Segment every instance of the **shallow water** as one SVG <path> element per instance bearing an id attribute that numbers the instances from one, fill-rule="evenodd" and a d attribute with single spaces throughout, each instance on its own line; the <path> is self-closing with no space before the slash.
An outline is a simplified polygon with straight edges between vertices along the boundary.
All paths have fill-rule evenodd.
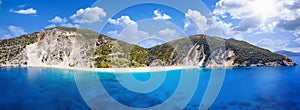
<path id="1" fill-rule="evenodd" d="M 95 108 L 109 109 L 114 106 L 110 100 L 103 99 L 107 92 L 114 100 L 129 107 L 144 108 L 159 105 L 166 102 L 178 92 L 179 84 L 182 84 L 182 93 L 169 103 L 167 107 L 174 108 L 180 108 L 183 104 L 185 109 L 199 109 L 200 104 L 207 88 L 209 83 L 215 86 L 218 81 L 209 82 L 212 74 L 214 70 L 206 69 L 176 70 L 164 72 L 127 74 L 98 73 L 78 71 L 43 68 L 6 68 L 2 67 L 0 70 L 0 109 L 41 109 L 45 110 L 62 109 L 90 109 L 91 105 Z M 300 109 L 300 66 L 292 67 L 258 67 L 236 68 L 228 68 L 224 70 L 225 78 L 220 92 L 210 109 L 296 109 Z M 148 81 L 155 76 L 158 77 L 166 77 L 162 80 L 153 78 L 155 83 L 151 85 L 143 84 L 139 87 L 137 83 L 127 83 L 133 85 L 137 85 L 128 88 L 123 86 L 133 77 L 142 83 Z M 153 91 L 144 93 L 138 93 L 131 89 L 146 91 L 150 91 L 149 88 L 153 88 Z M 102 84 L 104 89 L 99 91 L 99 84 Z M 194 93 L 190 99 L 186 93 Z M 299 63 L 300 58 L 294 57 Z M 196 78 L 198 81 L 194 84 Z M 188 100 L 187 105 L 184 103 Z M 92 102 L 100 102 L 98 103 L 90 103 Z M 160 86 L 154 87 L 156 85 Z"/>

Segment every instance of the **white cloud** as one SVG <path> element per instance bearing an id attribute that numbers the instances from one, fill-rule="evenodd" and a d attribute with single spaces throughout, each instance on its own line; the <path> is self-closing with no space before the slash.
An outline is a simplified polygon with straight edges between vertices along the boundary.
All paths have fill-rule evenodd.
<path id="1" fill-rule="evenodd" d="M 279 22 L 277 21 L 272 21 L 274 22 L 269 22 L 271 23 L 267 24 L 266 25 L 261 27 L 261 31 L 256 33 L 256 34 L 265 33 L 269 33 L 267 32 L 274 33 L 274 29 L 276 28 L 276 25 L 277 27 Z"/>
<path id="2" fill-rule="evenodd" d="M 145 48 L 150 48 L 155 46 L 158 45 L 165 43 L 165 41 L 161 39 L 155 38 L 151 37 L 153 38 L 148 38 L 144 39 L 140 42 L 139 43 L 138 45 L 141 45 Z"/>
<path id="3" fill-rule="evenodd" d="M 158 30 L 158 34 L 161 36 L 166 37 L 178 37 L 178 36 L 175 30 L 167 28 L 159 31 Z"/>
<path id="4" fill-rule="evenodd" d="M 23 8 L 27 5 L 24 4 L 22 5 L 17 6 L 20 8 Z"/>
<path id="5" fill-rule="evenodd" d="M 114 19 L 108 19 L 108 23 L 112 24 L 116 26 L 116 30 L 107 32 L 107 34 L 111 36 L 121 40 L 126 41 L 133 44 L 138 44 L 142 38 L 143 39 L 149 37 L 149 34 L 143 31 L 138 30 L 138 24 L 134 21 L 128 16 L 121 16 L 120 18 Z"/>
<path id="6" fill-rule="evenodd" d="M 292 38 L 291 38 L 288 46 L 286 47 L 295 48 L 300 48 L 300 29 L 296 29 L 298 30 L 294 31 Z M 299 49 L 298 50 L 299 52 Z"/>
<path id="7" fill-rule="evenodd" d="M 157 10 L 154 10 L 154 13 L 155 17 L 154 15 L 153 20 L 167 20 L 172 18 L 168 15 L 164 13 L 165 14 L 163 14 Z"/>
<path id="8" fill-rule="evenodd" d="M 174 40 L 171 38 L 176 38 L 173 36 L 178 36 L 175 30 L 173 30 L 168 28 L 158 31 L 157 34 L 151 35 L 149 33 L 138 29 L 138 24 L 133 24 L 135 25 L 131 25 L 126 28 L 121 32 L 119 33 L 117 38 L 121 40 L 126 41 L 133 44 L 139 45 L 145 48 L 151 48 L 151 47 L 167 42 L 165 41 Z M 111 34 L 116 34 L 116 32 L 114 31 L 107 32 Z"/>
<path id="9" fill-rule="evenodd" d="M 148 48 L 164 43 L 167 41 L 174 40 L 174 38 L 178 38 L 178 35 L 175 30 L 167 28 L 159 31 L 158 30 L 157 34 L 151 35 L 149 33 L 138 29 L 138 24 L 134 24 L 127 27 L 121 32 L 115 31 L 110 31 L 106 33 L 109 34 L 107 35 L 116 37 L 118 39 L 134 44 L 139 45 L 143 47 Z"/>
<path id="10" fill-rule="evenodd" d="M 290 42 L 287 40 L 275 39 L 277 40 L 272 39 L 264 38 L 260 40 L 256 43 L 257 46 L 261 46 L 272 50 L 281 50 L 286 48 Z"/>
<path id="11" fill-rule="evenodd" d="M 131 20 L 129 16 L 121 16 L 120 18 L 114 19 L 109 18 L 108 21 L 109 23 L 120 26 L 126 26 L 136 24 L 136 22 L 132 20 Z"/>
<path id="12" fill-rule="evenodd" d="M 295 36 L 297 39 L 299 37 L 300 39 L 300 29 L 296 29 L 298 30 L 294 31 L 293 36 Z"/>
<path id="13" fill-rule="evenodd" d="M 299 49 L 300 45 L 299 41 L 300 41 L 299 37 L 297 30 L 300 30 L 300 0 L 220 0 L 216 5 L 212 15 L 217 19 L 217 23 L 218 27 L 221 27 L 222 32 L 232 37 L 238 39 L 232 36 L 240 36 L 241 40 L 243 40 L 243 36 L 258 36 L 258 34 L 265 36 L 270 36 L 267 38 L 263 38 L 255 43 L 256 45 L 267 48 L 273 50 L 283 50 L 281 49 L 292 50 Z M 271 36 L 273 34 L 276 39 L 272 39 Z M 283 32 L 285 37 L 281 36 Z M 253 39 L 248 37 L 247 39 Z"/>
<path id="14" fill-rule="evenodd" d="M 9 31 L 13 34 L 12 35 L 16 37 L 17 36 L 24 35 L 22 34 L 27 34 L 24 30 L 23 28 L 12 25 L 11 25 L 9 26 L 8 27 Z"/>
<path id="15" fill-rule="evenodd" d="M 116 31 L 111 31 L 107 32 L 108 36 L 113 37 L 117 37 L 118 36 L 118 32 Z"/>
<path id="16" fill-rule="evenodd" d="M 141 46 L 145 48 L 149 48 L 154 46 L 159 44 L 154 40 L 149 40 L 147 39 L 156 38 L 156 36 L 154 35 L 148 35 L 150 34 L 144 31 L 138 30 L 138 24 L 134 24 L 132 25 L 131 25 L 127 27 L 121 32 L 117 35 L 117 39 L 119 39 L 130 43 L 133 44 Z M 110 31 L 112 32 L 108 32 L 112 34 L 117 34 L 113 31 Z"/>
<path id="17" fill-rule="evenodd" d="M 72 27 L 79 28 L 81 27 L 77 24 L 67 23 L 62 23 L 64 24 L 60 24 L 60 26 L 67 27 Z"/>
<path id="18" fill-rule="evenodd" d="M 300 13 L 299 6 L 299 1 L 293 0 L 220 0 L 216 5 L 213 14 L 221 18 L 231 19 L 234 20 L 238 20 L 240 21 L 238 25 L 233 27 L 235 27 L 235 31 L 239 31 L 248 33 L 257 32 L 261 33 L 262 32 L 273 32 L 273 31 L 281 21 L 289 21 L 297 19 L 297 18 L 300 17 L 299 11 Z M 297 8 L 294 7 L 299 7 Z"/>
<path id="19" fill-rule="evenodd" d="M 58 16 L 55 16 L 53 19 L 49 20 L 48 21 L 48 22 L 53 23 L 66 23 L 67 22 L 67 18 L 66 17 L 62 18 Z"/>
<path id="20" fill-rule="evenodd" d="M 299 34 L 300 32 L 295 31 L 293 36 L 291 37 L 286 37 L 283 39 L 278 39 L 266 38 L 262 38 L 262 39 L 257 41 L 256 45 L 259 46 L 270 49 L 274 51 L 279 50 L 284 50 L 299 51 L 300 47 L 300 38 Z"/>
<path id="21" fill-rule="evenodd" d="M 127 28 L 131 29 L 136 30 L 137 28 L 138 27 L 136 22 L 132 20 L 129 16 L 121 16 L 120 18 L 114 19 L 109 18 L 107 22 L 111 24 L 116 26 L 117 28 L 118 29 L 112 32 L 109 33 L 111 34 L 120 33 L 120 31 L 122 31 L 126 28 Z"/>
<path id="22" fill-rule="evenodd" d="M 223 35 L 219 37 L 228 38 L 233 38 L 239 40 L 243 40 L 243 37 L 240 32 L 234 31 L 234 28 L 231 26 L 234 24 L 230 23 L 227 23 L 219 19 L 215 18 L 213 19 L 216 19 L 212 21 L 215 21 L 211 26 L 210 28 L 221 31 L 221 35 Z"/>
<path id="23" fill-rule="evenodd" d="M 53 24 L 49 24 L 51 25 L 47 25 L 45 28 L 45 29 L 57 27 L 57 25 Z"/>
<path id="24" fill-rule="evenodd" d="M 50 23 L 53 23 L 48 25 L 44 28 L 46 29 L 49 28 L 53 28 L 58 26 L 67 27 L 71 27 L 80 28 L 80 26 L 76 23 L 68 23 L 68 20 L 65 16 L 64 18 L 57 16 L 56 16 L 52 19 L 47 21 Z"/>
<path id="25" fill-rule="evenodd" d="M 264 38 L 260 40 L 256 43 L 256 45 L 263 46 L 274 46 L 275 43 L 276 42 L 270 39 Z"/>
<path id="26" fill-rule="evenodd" d="M 202 32 L 206 31 L 209 27 L 208 23 L 207 25 L 207 21 L 208 21 L 206 17 L 202 15 L 199 11 L 195 10 L 188 9 L 188 10 L 185 14 L 184 30 L 185 30 L 188 35 L 199 34 Z"/>
<path id="27" fill-rule="evenodd" d="M 164 43 L 164 41 L 168 41 L 178 37 L 179 36 L 176 32 L 175 30 L 168 28 L 163 29 L 156 32 L 154 32 L 151 34 L 148 33 L 148 32 L 141 30 L 139 30 L 139 24 L 131 19 L 129 16 L 122 16 L 119 18 L 113 19 L 109 19 L 108 22 L 113 25 L 115 26 L 116 30 L 111 31 L 107 32 L 107 36 L 108 35 L 118 39 L 134 44 L 139 45 L 146 48 L 152 47 L 156 45 Z"/>
<path id="28" fill-rule="evenodd" d="M 137 44 L 143 39 L 149 37 L 149 34 L 146 32 L 138 30 L 138 24 L 132 24 L 134 25 L 130 25 L 125 28 L 120 32 L 117 33 L 119 33 L 118 35 L 118 39 L 126 41 L 133 44 Z"/>
<path id="29" fill-rule="evenodd" d="M 36 14 L 37 12 L 38 11 L 32 8 L 29 8 L 24 10 L 23 9 L 21 10 L 15 10 L 11 9 L 10 12 L 21 14 Z"/>
<path id="30" fill-rule="evenodd" d="M 74 14 L 69 18 L 72 19 L 74 23 L 92 23 L 96 22 L 101 21 L 102 18 L 106 17 L 106 13 L 103 9 L 96 6 L 96 7 L 89 8 L 91 7 L 89 7 L 85 9 L 80 9 L 75 13 L 77 14 Z"/>
<path id="31" fill-rule="evenodd" d="M 235 27 L 235 30 L 238 31 L 251 33 L 252 32 L 260 26 L 264 21 L 258 17 L 249 17 L 251 18 L 246 18 L 242 20 L 241 21 L 239 24 L 239 26 Z"/>
<path id="32" fill-rule="evenodd" d="M 300 38 L 296 38 L 294 41 L 295 44 L 298 44 L 298 48 L 300 45 Z"/>
<path id="33" fill-rule="evenodd" d="M 60 26 L 67 27 L 72 27 L 79 28 L 81 27 L 77 24 L 67 23 L 63 23 L 59 24 L 50 24 L 45 27 L 45 29 L 52 28 Z"/>
<path id="34" fill-rule="evenodd" d="M 15 37 L 18 37 L 22 35 L 27 34 L 24 30 L 23 28 L 17 26 L 11 25 L 10 25 L 6 28 L 8 29 L 1 29 L 2 31 L 0 31 L 1 37 L 0 39 L 7 39 Z M 5 30 L 6 30 L 8 31 L 3 31 Z"/>

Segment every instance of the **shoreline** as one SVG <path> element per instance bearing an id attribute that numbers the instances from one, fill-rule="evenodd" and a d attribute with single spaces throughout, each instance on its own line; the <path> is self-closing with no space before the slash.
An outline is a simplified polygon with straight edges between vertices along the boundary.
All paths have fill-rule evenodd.
<path id="1" fill-rule="evenodd" d="M 115 73 L 136 73 L 155 72 L 159 72 L 175 70 L 179 70 L 196 69 L 204 69 L 202 68 L 209 69 L 221 69 L 219 68 L 225 69 L 232 68 L 236 68 L 261 67 L 283 67 L 281 66 L 231 66 L 223 67 L 225 66 L 219 67 L 210 67 L 210 68 L 194 66 L 165 66 L 147 67 L 143 67 L 125 68 L 88 68 L 70 67 L 50 66 L 33 66 L 35 65 L 27 66 L 23 66 L 25 65 L 19 66 L 14 66 L 10 65 L 12 66 L 0 66 L 1 67 L 17 67 L 34 68 L 50 68 L 54 69 L 71 70 L 79 71 L 94 72 L 98 72 Z M 292 66 L 283 66 L 286 67 L 294 67 Z M 299 65 L 295 65 L 293 66 L 297 66 Z"/>
<path id="2" fill-rule="evenodd" d="M 148 72 L 159 72 L 175 70 L 195 69 L 199 69 L 201 67 L 195 66 L 168 66 L 150 67 L 145 67 L 127 68 L 86 68 L 68 67 L 50 66 L 0 66 L 1 67 L 18 67 L 35 68 L 51 68 L 56 69 L 71 70 L 80 71 L 95 72 L 99 72 L 116 73 L 131 73 Z"/>

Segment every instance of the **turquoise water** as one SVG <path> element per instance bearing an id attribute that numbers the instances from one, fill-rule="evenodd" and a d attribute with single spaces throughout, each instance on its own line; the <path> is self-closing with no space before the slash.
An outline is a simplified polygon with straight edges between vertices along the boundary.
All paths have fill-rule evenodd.
<path id="1" fill-rule="evenodd" d="M 165 72 L 157 72 L 152 74 L 148 73 L 139 73 L 131 75 L 141 82 L 149 81 L 153 74 L 161 77 L 165 76 L 164 80 L 154 91 L 145 93 L 137 93 L 123 86 L 121 82 L 125 82 L 129 80 L 130 74 L 97 73 L 67 70 L 44 68 L 24 68 L 20 67 L 12 68 L 8 68 L 0 67 L 0 110 L 9 109 L 13 110 L 24 109 L 40 109 L 44 110 L 63 109 L 90 109 L 89 105 L 94 105 L 88 101 L 102 102 L 95 105 L 103 109 L 108 109 L 112 107 L 109 102 L 103 98 L 106 92 L 116 101 L 129 107 L 142 108 L 150 107 L 164 103 L 171 97 L 177 89 L 183 75 L 200 80 L 196 85 L 195 92 L 192 98 L 188 99 L 188 104 L 183 108 L 188 109 L 198 109 L 211 76 L 211 69 L 176 70 Z M 221 90 L 210 109 L 296 109 L 300 109 L 300 66 L 292 67 L 258 67 L 236 68 L 231 68 L 224 70 L 226 73 Z M 170 103 L 169 106 L 178 106 L 182 104 L 183 99 L 187 98 L 189 94 L 181 94 L 180 98 Z M 193 80 L 187 80 L 185 87 L 185 92 L 193 91 Z M 105 90 L 97 92 L 97 84 L 102 83 Z M 152 88 L 148 85 L 144 85 L 143 88 Z M 300 64 L 299 57 L 294 57 Z"/>

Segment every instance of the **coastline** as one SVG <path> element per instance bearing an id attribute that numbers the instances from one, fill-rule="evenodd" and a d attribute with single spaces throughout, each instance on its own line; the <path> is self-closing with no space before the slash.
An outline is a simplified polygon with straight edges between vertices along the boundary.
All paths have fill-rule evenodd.
<path id="1" fill-rule="evenodd" d="M 95 72 L 112 73 L 137 73 L 154 72 L 159 72 L 175 70 L 179 70 L 196 69 L 204 68 L 209 69 L 232 68 L 236 68 L 253 67 L 282 67 L 280 66 L 224 66 L 226 67 L 222 66 L 210 67 L 209 68 L 205 67 L 191 66 L 165 66 L 147 67 L 143 67 L 125 68 L 89 68 L 71 67 L 51 66 L 42 66 L 38 65 L 24 66 L 26 65 L 19 66 L 11 65 L 9 66 L 0 66 L 1 67 L 16 67 L 33 68 L 50 68 L 54 69 L 71 70 L 78 71 Z M 299 65 L 295 65 L 293 66 L 297 66 Z"/>
<path id="2" fill-rule="evenodd" d="M 149 67 L 145 67 L 127 68 L 86 68 L 68 67 L 50 66 L 0 66 L 3 67 L 18 67 L 35 68 L 51 68 L 56 69 L 71 70 L 80 71 L 95 72 L 99 72 L 116 73 L 131 73 L 154 72 L 159 72 L 175 70 L 192 69 L 198 69 L 201 67 L 195 66 L 167 66 Z"/>

